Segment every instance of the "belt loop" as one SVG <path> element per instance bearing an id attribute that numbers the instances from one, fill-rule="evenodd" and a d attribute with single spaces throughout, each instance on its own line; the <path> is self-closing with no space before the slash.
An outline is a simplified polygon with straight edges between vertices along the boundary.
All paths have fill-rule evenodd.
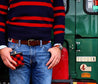
<path id="1" fill-rule="evenodd" d="M 40 40 L 40 47 L 42 47 L 42 40 Z"/>
<path id="2" fill-rule="evenodd" d="M 18 45 L 19 43 L 19 48 L 21 45 L 21 40 L 19 40 Z"/>

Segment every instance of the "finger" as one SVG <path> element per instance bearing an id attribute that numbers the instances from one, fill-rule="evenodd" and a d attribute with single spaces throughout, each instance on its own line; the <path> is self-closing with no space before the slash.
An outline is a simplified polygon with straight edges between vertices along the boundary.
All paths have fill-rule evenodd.
<path id="1" fill-rule="evenodd" d="M 12 48 L 9 48 L 9 51 L 12 52 Z"/>
<path id="2" fill-rule="evenodd" d="M 59 64 L 61 58 L 61 57 L 60 56 L 57 60 Z"/>
<path id="3" fill-rule="evenodd" d="M 60 61 L 60 59 L 59 58 L 55 58 L 53 61 L 53 65 L 52 63 L 48 68 L 50 69 L 57 65 Z"/>
<path id="4" fill-rule="evenodd" d="M 8 67 L 13 70 L 17 69 L 16 68 L 14 65 L 9 62 L 9 60 L 5 60 L 7 61 L 4 61 L 4 64 Z"/>
<path id="5" fill-rule="evenodd" d="M 13 64 L 8 61 L 7 64 L 8 62 L 8 67 L 13 70 L 17 69 L 16 68 Z"/>
<path id="6" fill-rule="evenodd" d="M 17 64 L 11 57 L 9 52 L 8 60 L 12 63 L 12 64 L 17 65 Z M 12 48 L 9 48 L 9 51 L 12 52 Z"/>
<path id="7" fill-rule="evenodd" d="M 61 56 L 58 60 L 58 64 L 60 62 L 61 58 Z"/>
<path id="8" fill-rule="evenodd" d="M 48 68 L 49 69 L 53 68 L 57 63 L 57 59 L 55 58 L 51 63 Z"/>
<path id="9" fill-rule="evenodd" d="M 49 47 L 48 52 L 51 52 L 51 48 L 50 49 Z"/>
<path id="10" fill-rule="evenodd" d="M 11 55 L 8 59 L 12 64 L 17 65 L 17 64 L 11 57 Z"/>
<path id="11" fill-rule="evenodd" d="M 53 61 L 54 57 L 55 56 L 51 56 L 51 57 L 47 63 L 46 66 L 47 66 Z"/>
<path id="12" fill-rule="evenodd" d="M 17 63 L 12 59 L 10 59 L 10 61 L 12 64 L 17 65 Z"/>

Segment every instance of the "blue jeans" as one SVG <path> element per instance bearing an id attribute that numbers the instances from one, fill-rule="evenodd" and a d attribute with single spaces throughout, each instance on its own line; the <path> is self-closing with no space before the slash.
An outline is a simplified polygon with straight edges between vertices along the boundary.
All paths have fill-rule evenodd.
<path id="1" fill-rule="evenodd" d="M 13 48 L 14 48 L 14 49 L 18 54 L 18 52 L 22 52 L 23 53 L 23 57 L 24 59 L 25 65 L 21 67 L 16 69 L 17 70 L 11 70 L 11 69 L 9 70 L 10 80 L 10 84 L 30 84 L 30 78 L 32 82 L 32 84 L 51 84 L 52 74 L 52 69 L 49 69 L 48 71 L 48 66 L 47 68 L 46 64 L 50 58 L 50 53 L 48 51 L 49 48 L 51 48 L 51 43 L 49 43 L 45 45 L 34 46 L 30 46 L 18 43 L 14 43 L 10 42 L 8 43 L 8 47 Z"/>

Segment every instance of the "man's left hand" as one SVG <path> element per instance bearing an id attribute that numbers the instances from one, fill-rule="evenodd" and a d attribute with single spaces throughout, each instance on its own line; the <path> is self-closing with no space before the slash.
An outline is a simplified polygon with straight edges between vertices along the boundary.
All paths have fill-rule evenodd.
<path id="1" fill-rule="evenodd" d="M 53 47 L 48 50 L 51 54 L 51 57 L 47 63 L 46 66 L 48 66 L 48 69 L 50 69 L 54 67 L 54 66 L 58 64 L 61 58 L 61 50 L 60 49 L 56 47 Z"/>

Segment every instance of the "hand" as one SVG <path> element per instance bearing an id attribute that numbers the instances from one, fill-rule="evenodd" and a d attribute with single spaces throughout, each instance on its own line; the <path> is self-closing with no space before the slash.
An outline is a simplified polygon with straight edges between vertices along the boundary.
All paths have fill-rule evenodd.
<path id="1" fill-rule="evenodd" d="M 56 47 L 53 47 L 48 50 L 51 54 L 51 57 L 47 63 L 46 66 L 48 66 L 48 69 L 50 69 L 54 67 L 54 66 L 58 64 L 61 58 L 61 50 L 60 49 Z"/>
<path id="2" fill-rule="evenodd" d="M 1 57 L 3 61 L 3 62 L 5 65 L 13 70 L 17 69 L 15 68 L 17 67 L 13 66 L 18 64 L 11 58 L 10 53 L 11 51 L 12 53 L 12 49 L 7 47 L 0 50 Z"/>

